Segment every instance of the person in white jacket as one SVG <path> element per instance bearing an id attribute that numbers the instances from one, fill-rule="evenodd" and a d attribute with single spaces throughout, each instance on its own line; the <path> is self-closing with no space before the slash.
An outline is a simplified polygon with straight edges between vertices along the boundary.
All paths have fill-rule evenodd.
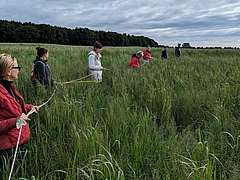
<path id="1" fill-rule="evenodd" d="M 101 60 L 100 58 L 102 57 L 100 53 L 101 53 L 102 49 L 102 44 L 100 42 L 96 41 L 94 44 L 92 52 L 91 50 L 88 55 L 89 55 L 88 60 L 89 72 L 91 75 L 92 79 L 93 79 L 97 82 L 101 82 L 102 80 L 102 70 L 104 69 L 101 64 Z"/>

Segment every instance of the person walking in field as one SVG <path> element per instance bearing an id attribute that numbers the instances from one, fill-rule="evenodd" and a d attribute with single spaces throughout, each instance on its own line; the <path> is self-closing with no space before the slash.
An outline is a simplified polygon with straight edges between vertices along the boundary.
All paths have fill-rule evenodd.
<path id="1" fill-rule="evenodd" d="M 143 54 L 144 63 L 151 63 L 152 61 L 152 59 L 151 48 L 149 44 L 146 49 L 143 53 Z"/>
<path id="2" fill-rule="evenodd" d="M 11 168 L 7 165 L 12 165 L 13 159 L 17 144 L 18 140 L 19 139 L 18 149 L 14 165 L 14 172 L 16 172 L 18 168 L 19 170 L 24 169 L 24 164 L 28 166 L 29 160 L 29 153 L 28 142 L 30 138 L 29 118 L 26 114 L 34 108 L 36 113 L 38 112 L 39 108 L 30 104 L 25 104 L 24 100 L 20 93 L 16 89 L 16 87 L 13 83 L 18 77 L 21 68 L 18 63 L 16 58 L 10 55 L 6 54 L 1 54 L 0 57 L 0 180 L 1 178 L 5 179 L 1 173 L 2 172 L 6 172 L 5 170 Z M 23 122 L 21 133 L 19 127 L 17 127 L 17 122 Z M 20 133 L 20 140 L 19 138 Z"/>
<path id="3" fill-rule="evenodd" d="M 167 53 L 168 47 L 166 46 L 164 46 L 164 49 L 162 51 L 161 58 L 162 60 L 167 59 L 168 59 L 168 51 Z"/>
<path id="4" fill-rule="evenodd" d="M 36 59 L 32 62 L 34 62 L 34 66 L 32 72 L 33 76 L 35 77 L 37 81 L 33 82 L 35 81 L 32 79 L 32 83 L 35 87 L 37 84 L 38 81 L 41 84 L 46 86 L 49 85 L 54 86 L 52 85 L 56 84 L 56 81 L 52 79 L 52 77 L 49 65 L 47 64 L 47 60 L 49 56 L 49 53 L 47 49 L 45 48 L 40 47 L 36 47 L 37 53 Z"/>
<path id="5" fill-rule="evenodd" d="M 178 59 L 181 55 L 181 49 L 180 51 L 181 44 L 179 42 L 177 47 L 175 47 L 175 55 Z"/>
<path id="6" fill-rule="evenodd" d="M 139 51 L 135 54 L 133 54 L 130 62 L 130 68 L 135 68 L 140 67 L 140 58 L 143 57 L 143 52 L 141 51 Z"/>
<path id="7" fill-rule="evenodd" d="M 102 72 L 104 68 L 103 66 L 102 68 L 101 61 L 101 57 L 102 57 L 100 53 L 101 53 L 102 49 L 102 47 L 103 47 L 101 43 L 97 41 L 95 41 L 93 48 L 93 50 L 88 53 L 89 57 L 88 55 L 88 62 L 89 72 L 93 80 L 95 80 L 97 82 L 102 82 Z"/>

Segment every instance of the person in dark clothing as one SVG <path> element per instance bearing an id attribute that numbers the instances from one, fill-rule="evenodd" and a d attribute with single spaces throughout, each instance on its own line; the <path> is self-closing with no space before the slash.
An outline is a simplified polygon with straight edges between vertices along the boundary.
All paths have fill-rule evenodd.
<path id="1" fill-rule="evenodd" d="M 45 85 L 52 85 L 56 84 L 56 81 L 52 79 L 52 77 L 49 65 L 48 66 L 47 61 L 48 55 L 49 57 L 48 50 L 45 48 L 37 47 L 36 50 L 37 50 L 37 54 L 36 59 L 32 62 L 34 62 L 34 71 L 36 79 L 40 84 Z"/>
<path id="2" fill-rule="evenodd" d="M 165 45 L 163 51 L 162 49 L 161 59 L 164 59 L 162 60 L 167 59 L 168 59 L 168 51 L 167 53 L 168 47 L 166 46 Z"/>
<path id="3" fill-rule="evenodd" d="M 175 55 L 178 59 L 179 58 L 181 54 L 181 49 L 180 51 L 181 44 L 179 42 L 177 47 L 175 47 Z"/>

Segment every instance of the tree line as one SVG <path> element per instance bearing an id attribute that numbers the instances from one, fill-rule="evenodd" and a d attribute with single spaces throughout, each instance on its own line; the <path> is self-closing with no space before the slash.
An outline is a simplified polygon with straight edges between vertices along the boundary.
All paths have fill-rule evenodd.
<path id="1" fill-rule="evenodd" d="M 53 26 L 46 24 L 36 24 L 29 22 L 25 22 L 23 23 L 14 21 L 0 20 L 0 42 L 23 43 L 43 43 L 54 44 L 71 45 L 92 46 L 94 41 L 98 40 L 105 46 L 141 46 L 143 47 L 149 45 L 153 47 L 157 47 L 158 43 L 151 39 L 147 37 L 130 35 L 125 33 L 122 34 L 114 32 L 96 31 L 85 28 L 76 27 L 75 29 Z"/>

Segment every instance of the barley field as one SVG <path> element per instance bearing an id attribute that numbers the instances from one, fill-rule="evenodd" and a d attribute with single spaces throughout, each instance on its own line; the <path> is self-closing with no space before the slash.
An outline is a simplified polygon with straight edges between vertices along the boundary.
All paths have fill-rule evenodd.
<path id="1" fill-rule="evenodd" d="M 162 48 L 152 48 L 153 62 L 148 65 L 143 65 L 137 69 L 129 69 L 130 56 L 140 50 L 145 51 L 144 47 L 103 47 L 102 54 L 102 66 L 110 70 L 103 71 L 103 82 L 94 84 L 88 76 L 88 53 L 93 47 L 43 44 L 6 44 L 0 43 L 0 53 L 6 53 L 15 56 L 22 67 L 19 78 L 14 82 L 27 103 L 39 105 L 48 100 L 54 92 L 53 98 L 45 106 L 41 107 L 39 113 L 30 115 L 31 138 L 29 142 L 31 157 L 31 162 L 29 169 L 25 170 L 20 179 L 39 180 L 187 180 L 240 180 L 240 166 L 240 90 L 239 83 L 240 49 L 182 49 L 182 56 L 177 60 L 174 55 L 174 49 L 168 48 L 170 60 L 161 60 L 160 57 Z M 49 51 L 48 65 L 50 65 L 53 77 L 59 84 L 49 89 L 39 86 L 36 94 L 31 84 L 30 74 L 36 54 L 36 46 L 46 47 Z M 73 83 L 65 84 L 63 83 L 83 77 L 87 77 Z M 3 179 L 8 179 L 9 170 L 5 170 Z M 17 175 L 13 174 L 12 179 L 17 179 Z"/>

